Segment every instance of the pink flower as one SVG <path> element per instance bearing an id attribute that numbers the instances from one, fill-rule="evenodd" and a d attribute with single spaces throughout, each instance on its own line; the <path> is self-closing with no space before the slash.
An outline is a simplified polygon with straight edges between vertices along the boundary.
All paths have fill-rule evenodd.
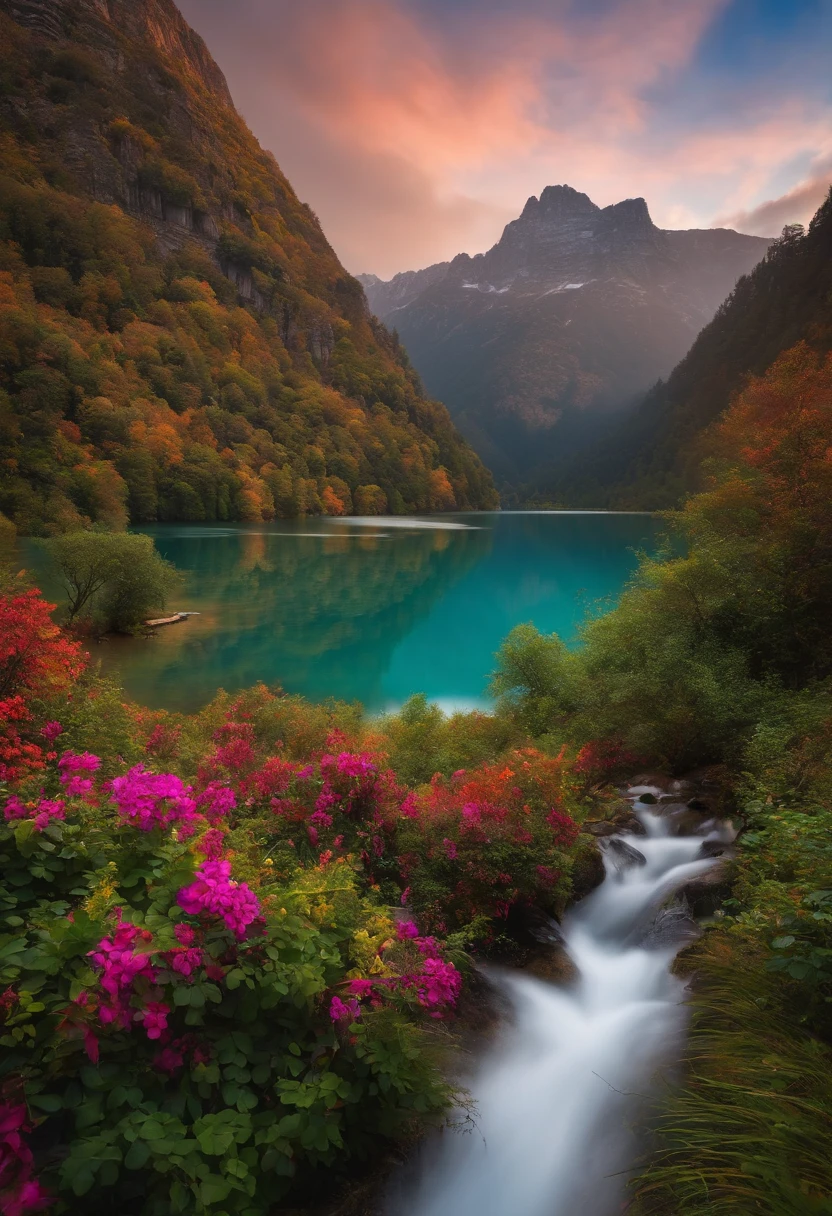
<path id="1" fill-rule="evenodd" d="M 259 912 L 259 902 L 255 894 L 246 883 L 238 883 L 231 878 L 231 863 L 226 860 L 207 860 L 196 870 L 194 882 L 179 892 L 177 902 L 187 914 L 194 915 L 205 913 L 221 917 L 232 932 L 240 939 L 244 937 L 247 926 L 255 920 Z"/>
<path id="2" fill-rule="evenodd" d="M 419 932 L 417 925 L 410 919 L 405 921 L 400 921 L 397 926 L 397 935 L 400 941 L 418 938 Z"/>
<path id="3" fill-rule="evenodd" d="M 400 808 L 400 812 L 402 816 L 409 819 L 413 819 L 417 818 L 419 813 L 415 795 L 411 792 L 406 795 L 401 804 Z"/>
<path id="4" fill-rule="evenodd" d="M 422 966 L 422 971 L 416 978 L 416 985 L 419 992 L 419 1000 L 424 1006 L 453 1005 L 456 1001 L 461 985 L 461 976 L 454 966 L 438 958 L 426 958 Z"/>
<path id="5" fill-rule="evenodd" d="M 169 952 L 168 956 L 172 970 L 189 979 L 192 975 L 203 963 L 203 951 L 198 948 L 185 948 L 181 950 Z"/>
<path id="6" fill-rule="evenodd" d="M 105 938 L 100 941 L 97 950 L 89 952 L 93 962 L 102 971 L 100 985 L 109 1000 L 100 1006 L 99 1016 L 102 1023 L 108 1024 L 117 1020 L 125 1021 L 134 982 L 139 975 L 145 975 L 150 981 L 155 977 L 148 954 L 138 954 L 134 952 L 134 942 L 140 931 L 136 926 L 128 922 L 119 921 L 112 938 Z"/>
<path id="7" fill-rule="evenodd" d="M 99 1042 L 97 1037 L 91 1027 L 85 1027 L 84 1034 L 84 1047 L 87 1055 L 92 1063 L 98 1063 L 99 1059 Z"/>
<path id="8" fill-rule="evenodd" d="M 63 727 L 58 721 L 48 721 L 42 728 L 40 734 L 50 742 L 53 742 L 59 735 L 63 733 Z"/>
<path id="9" fill-rule="evenodd" d="M 63 801 L 41 800 L 36 809 L 33 824 L 35 831 L 43 831 L 52 820 L 65 820 L 65 805 Z"/>
<path id="10" fill-rule="evenodd" d="M 30 1178 L 23 1182 L 16 1191 L 3 1198 L 3 1216 L 23 1216 L 27 1213 L 41 1211 L 52 1204 L 53 1200 L 42 1188 L 38 1180 Z"/>
<path id="11" fill-rule="evenodd" d="M 199 844 L 199 848 L 206 858 L 210 860 L 216 860 L 221 858 L 223 842 L 226 834 L 219 828 L 212 828 L 205 832 Z"/>
<path id="12" fill-rule="evenodd" d="M 156 1040 L 160 1038 L 163 1032 L 167 1030 L 167 1016 L 170 1011 L 170 1006 L 160 1002 L 149 1002 L 135 1017 L 143 1022 L 149 1040 Z"/>
<path id="13" fill-rule="evenodd" d="M 349 990 L 352 995 L 361 999 L 370 996 L 374 989 L 373 982 L 367 979 L 361 978 L 350 981 Z"/>
<path id="14" fill-rule="evenodd" d="M 198 797 L 197 804 L 199 808 L 211 824 L 215 824 L 226 817 L 236 806 L 236 797 L 233 789 L 212 781 Z"/>
<path id="15" fill-rule="evenodd" d="M 194 929 L 190 926 L 183 923 L 177 923 L 174 928 L 174 934 L 178 942 L 183 946 L 187 947 L 193 944 L 195 937 Z"/>
<path id="16" fill-rule="evenodd" d="M 309 823 L 316 827 L 326 828 L 332 826 L 333 820 L 332 816 L 322 810 L 317 810 L 310 816 Z"/>
<path id="17" fill-rule="evenodd" d="M 357 1001 L 353 1000 L 345 1003 L 339 997 L 334 996 L 330 1002 L 329 1011 L 329 1016 L 333 1022 L 343 1022 L 355 1020 L 360 1014 L 360 1007 Z"/>
<path id="18" fill-rule="evenodd" d="M 196 812 L 197 802 L 190 796 L 192 787 L 185 787 L 180 778 L 173 774 L 151 774 L 139 763 L 122 776 L 116 778 L 110 783 L 111 799 L 116 805 L 123 823 L 128 823 L 144 831 L 176 825 L 187 834 L 191 834 L 197 824 L 205 820 Z"/>
<path id="19" fill-rule="evenodd" d="M 62 779 L 64 785 L 69 796 L 85 799 L 94 790 L 94 783 L 91 779 L 81 777 L 77 775 L 65 776 Z"/>
<path id="20" fill-rule="evenodd" d="M 451 839 L 445 838 L 442 842 L 447 858 L 452 861 L 457 859 L 457 847 L 455 842 Z"/>
<path id="21" fill-rule="evenodd" d="M 402 907 L 406 906 L 408 901 L 411 894 L 411 887 L 407 886 L 402 892 L 400 903 Z"/>
<path id="22" fill-rule="evenodd" d="M 173 1043 L 164 1048 L 153 1058 L 153 1064 L 158 1070 L 166 1073 L 172 1076 L 182 1068 L 184 1064 L 184 1055 Z"/>
<path id="23" fill-rule="evenodd" d="M 480 823 L 482 816 L 481 808 L 475 803 L 468 803 L 463 806 L 461 813 L 463 822 L 466 826 L 472 826 Z"/>
<path id="24" fill-rule="evenodd" d="M 24 1138 L 31 1129 L 28 1125 L 26 1108 L 23 1104 L 14 1106 L 2 1102 L 0 1106 L 0 1201 L 3 1216 L 22 1216 L 26 1213 L 41 1210 L 51 1202 L 36 1179 L 32 1178 L 33 1155 Z"/>
<path id="25" fill-rule="evenodd" d="M 342 775 L 361 778 L 376 772 L 376 767 L 369 755 L 365 754 L 354 754 L 343 752 L 338 755 L 335 762 L 338 772 Z"/>
<path id="26" fill-rule="evenodd" d="M 4 808 L 4 817 L 7 822 L 18 819 L 27 817 L 28 813 L 25 805 L 16 795 L 12 795 L 7 801 Z"/>
<path id="27" fill-rule="evenodd" d="M 339 795 L 331 790 L 330 786 L 326 785 L 316 799 L 315 804 L 315 814 L 327 814 L 329 808 L 339 803 L 341 799 Z M 332 822 L 330 816 L 330 823 Z"/>
<path id="28" fill-rule="evenodd" d="M 69 775 L 80 772 L 93 772 L 100 768 L 101 764 L 100 758 L 87 752 L 80 753 L 65 752 L 58 763 L 58 767 L 63 771 L 61 780 L 65 782 L 69 779 Z"/>

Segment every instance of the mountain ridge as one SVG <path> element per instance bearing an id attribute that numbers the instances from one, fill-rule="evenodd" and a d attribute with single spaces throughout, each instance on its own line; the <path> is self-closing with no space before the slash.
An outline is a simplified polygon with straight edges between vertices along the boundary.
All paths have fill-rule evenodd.
<path id="1" fill-rule="evenodd" d="M 450 263 L 398 275 L 386 284 L 363 279 L 371 307 L 394 325 L 429 391 L 440 395 L 463 432 L 504 482 L 521 483 L 548 461 L 580 449 L 600 422 L 635 401 L 659 376 L 668 374 L 736 282 L 765 252 L 769 241 L 724 229 L 664 230 L 653 224 L 644 198 L 627 199 L 603 208 L 573 187 L 549 186 L 527 201 L 520 216 L 507 224 L 499 241 L 482 255 L 458 254 Z"/>
<path id="2" fill-rule="evenodd" d="M 562 467 L 536 489 L 540 498 L 581 506 L 605 506 L 623 509 L 661 509 L 675 506 L 686 493 L 702 488 L 702 460 L 708 456 L 709 430 L 750 378 L 764 374 L 782 352 L 802 341 L 820 353 L 832 349 L 832 189 L 805 232 L 801 225 L 787 226 L 782 236 L 770 245 L 765 258 L 741 280 L 667 379 L 658 383 L 644 397 L 626 421 L 590 447 L 576 463 Z"/>

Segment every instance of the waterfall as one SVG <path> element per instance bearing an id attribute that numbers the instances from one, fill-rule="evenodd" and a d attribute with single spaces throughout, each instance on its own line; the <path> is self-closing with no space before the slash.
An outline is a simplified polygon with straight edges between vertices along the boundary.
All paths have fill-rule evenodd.
<path id="1" fill-rule="evenodd" d="M 730 825 L 709 820 L 698 827 L 696 835 L 676 835 L 674 818 L 639 800 L 660 790 L 634 786 L 629 792 L 645 834 L 623 833 L 602 842 L 606 875 L 602 885 L 572 909 L 563 926 L 563 944 L 575 967 L 576 979 L 562 988 L 519 973 L 488 973 L 514 1015 L 468 1085 L 475 1109 L 467 1127 L 447 1131 L 426 1149 L 414 1176 L 399 1180 L 400 1191 L 388 1209 L 397 1216 L 609 1216 L 622 1210 L 626 1177 L 637 1150 L 634 1126 L 658 1069 L 677 1055 L 685 1030 L 684 984 L 671 973 L 672 960 L 693 928 L 680 907 L 667 906 L 673 892 L 719 864 L 711 854 L 734 837 Z"/>

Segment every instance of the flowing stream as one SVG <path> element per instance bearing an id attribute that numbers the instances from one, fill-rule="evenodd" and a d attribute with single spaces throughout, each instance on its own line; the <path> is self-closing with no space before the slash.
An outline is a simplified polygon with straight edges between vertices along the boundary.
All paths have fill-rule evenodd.
<path id="1" fill-rule="evenodd" d="M 490 977 L 511 1006 L 514 1016 L 468 1086 L 475 1103 L 472 1127 L 443 1134 L 421 1161 L 416 1184 L 391 1209 L 402 1216 L 610 1216 L 626 1207 L 624 1186 L 637 1149 L 634 1125 L 659 1068 L 675 1058 L 685 1030 L 684 983 L 671 974 L 672 959 L 694 930 L 684 905 L 672 901 L 672 893 L 719 864 L 712 854 L 734 837 L 730 825 L 711 820 L 698 826 L 697 834 L 677 835 L 678 818 L 640 801 L 640 795 L 661 793 L 650 787 L 632 787 L 629 793 L 645 834 L 624 833 L 603 841 L 605 881 L 570 912 L 563 925 L 563 944 L 575 967 L 575 980 L 560 987 L 519 973 L 498 972 Z"/>

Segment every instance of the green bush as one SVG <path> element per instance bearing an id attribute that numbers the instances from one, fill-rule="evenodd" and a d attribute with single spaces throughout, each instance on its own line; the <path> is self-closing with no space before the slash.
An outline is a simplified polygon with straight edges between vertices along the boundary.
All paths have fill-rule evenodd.
<path id="1" fill-rule="evenodd" d="M 163 610 L 170 594 L 180 584 L 176 569 L 159 555 L 151 538 L 143 535 L 90 530 L 64 534 L 43 543 L 60 570 L 66 591 L 66 620 L 71 624 L 86 622 L 103 631 L 128 632 L 140 626 L 151 613 Z"/>

